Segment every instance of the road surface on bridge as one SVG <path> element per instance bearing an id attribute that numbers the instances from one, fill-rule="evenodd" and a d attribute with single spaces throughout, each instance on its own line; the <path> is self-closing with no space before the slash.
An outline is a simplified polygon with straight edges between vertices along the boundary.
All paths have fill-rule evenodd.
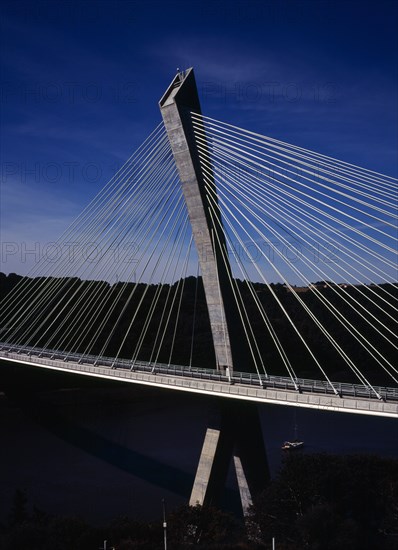
<path id="1" fill-rule="evenodd" d="M 224 374 L 215 370 L 158 363 L 152 364 L 142 361 L 133 362 L 126 360 L 75 354 L 68 354 L 54 350 L 19 347 L 0 343 L 0 359 L 19 364 L 93 377 L 159 387 L 163 388 L 258 402 L 342 412 L 398 418 L 398 389 L 379 387 L 374 388 L 383 399 L 378 399 L 372 390 L 363 386 L 339 383 L 334 383 L 334 388 L 338 390 L 338 396 L 334 393 L 333 389 L 327 382 L 314 380 L 302 379 L 295 380 L 298 390 L 290 378 L 275 376 L 266 377 L 248 373 L 236 372 L 230 378 Z"/>

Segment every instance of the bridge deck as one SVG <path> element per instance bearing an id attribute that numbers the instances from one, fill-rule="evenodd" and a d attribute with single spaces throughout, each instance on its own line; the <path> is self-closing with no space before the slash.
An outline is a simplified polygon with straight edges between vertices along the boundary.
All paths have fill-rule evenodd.
<path id="1" fill-rule="evenodd" d="M 0 344 L 0 358 L 7 361 L 76 374 L 126 382 L 160 387 L 170 389 L 259 402 L 351 413 L 398 418 L 398 388 L 374 388 L 384 399 L 378 399 L 370 388 L 358 385 L 335 383 L 334 386 L 340 394 L 336 395 L 330 385 L 323 381 L 300 379 L 295 381 L 300 389 L 296 391 L 292 379 L 274 376 L 266 377 L 236 371 L 231 379 L 215 370 L 162 364 L 153 365 L 146 362 L 136 361 L 133 366 L 131 361 L 89 356 L 69 355 L 58 351 L 23 348 Z"/>

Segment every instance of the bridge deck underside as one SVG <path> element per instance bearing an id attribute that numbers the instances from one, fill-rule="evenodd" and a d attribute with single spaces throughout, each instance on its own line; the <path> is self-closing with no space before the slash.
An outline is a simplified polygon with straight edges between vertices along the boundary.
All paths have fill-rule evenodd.
<path id="1" fill-rule="evenodd" d="M 133 369 L 130 363 L 119 362 L 112 369 L 112 360 L 101 359 L 101 364 L 94 364 L 95 360 L 85 356 L 80 359 L 76 356 L 61 359 L 57 353 L 20 350 L 3 346 L 0 350 L 0 360 L 75 374 L 177 390 L 242 400 L 332 411 L 398 418 L 398 390 L 388 388 L 384 389 L 384 401 L 365 396 L 367 391 L 351 385 L 340 385 L 341 394 L 327 393 L 331 390 L 323 382 L 302 380 L 299 391 L 289 388 L 288 381 L 274 376 L 266 380 L 257 379 L 246 373 L 235 373 L 233 383 L 220 373 L 203 369 L 190 369 L 185 367 L 159 364 L 153 365 L 142 362 L 135 363 Z"/>

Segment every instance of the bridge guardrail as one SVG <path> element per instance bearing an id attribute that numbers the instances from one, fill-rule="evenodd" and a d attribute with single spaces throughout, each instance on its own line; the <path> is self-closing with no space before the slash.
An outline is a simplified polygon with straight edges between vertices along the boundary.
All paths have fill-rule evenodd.
<path id="1" fill-rule="evenodd" d="M 165 375 L 188 379 L 223 383 L 223 388 L 235 385 L 260 389 L 272 389 L 300 393 L 305 393 L 329 395 L 335 395 L 333 388 L 325 381 L 305 379 L 292 379 L 279 376 L 260 376 L 242 372 L 235 372 L 230 379 L 223 373 L 210 369 L 163 364 L 161 363 L 151 364 L 140 361 L 131 361 L 124 359 L 116 359 L 89 355 L 82 356 L 74 353 L 67 354 L 57 350 L 49 350 L 2 344 L 0 342 L 0 351 L 11 353 L 27 355 L 27 362 L 32 361 L 39 356 L 42 363 L 49 365 L 56 361 L 61 362 L 64 368 L 71 370 L 83 370 L 87 372 L 87 366 L 91 365 L 97 369 L 105 366 L 104 374 L 108 374 L 111 368 L 114 376 L 120 377 L 119 373 L 130 371 L 161 375 Z M 373 400 L 378 399 L 372 389 L 364 386 L 333 382 L 334 387 L 341 398 L 348 397 L 363 398 Z M 385 401 L 398 401 L 398 388 L 380 387 L 378 386 L 374 388 Z M 88 372 L 98 372 L 98 370 L 91 370 Z M 295 384 L 298 386 L 299 390 L 296 389 Z"/>

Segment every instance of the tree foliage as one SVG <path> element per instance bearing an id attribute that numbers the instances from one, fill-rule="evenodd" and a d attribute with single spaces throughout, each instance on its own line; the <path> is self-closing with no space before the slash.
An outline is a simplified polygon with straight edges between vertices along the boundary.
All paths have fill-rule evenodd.
<path id="1" fill-rule="evenodd" d="M 271 550 L 271 540 L 275 537 L 277 550 L 398 550 L 398 460 L 380 458 L 373 456 L 343 456 L 319 454 L 308 455 L 299 453 L 286 456 L 279 473 L 264 492 L 257 496 L 245 523 L 229 514 L 212 507 L 184 506 L 167 514 L 167 539 L 169 549 L 184 550 L 195 548 L 202 550 Z M 126 517 L 119 517 L 100 527 L 93 527 L 81 518 L 54 516 L 38 510 L 29 511 L 26 493 L 17 490 L 12 504 L 8 523 L 0 527 L 0 549 L 5 550 L 83 550 L 99 548 L 105 540 L 117 550 L 163 550 L 163 532 L 161 513 L 154 521 L 142 521 Z"/>
<path id="2" fill-rule="evenodd" d="M 264 540 L 274 536 L 282 548 L 296 549 L 327 550 L 348 549 L 353 550 L 398 549 L 398 461 L 368 456 L 307 455 L 299 453 L 287 456 L 280 472 L 267 490 L 257 497 L 251 510 L 251 520 L 259 529 Z"/>

